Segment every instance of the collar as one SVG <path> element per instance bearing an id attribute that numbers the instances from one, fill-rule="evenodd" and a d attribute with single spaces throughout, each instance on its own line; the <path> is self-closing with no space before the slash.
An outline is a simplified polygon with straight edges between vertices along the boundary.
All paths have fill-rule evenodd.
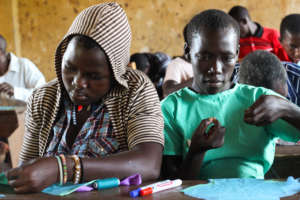
<path id="1" fill-rule="evenodd" d="M 10 53 L 10 62 L 8 67 L 8 71 L 10 71 L 19 72 L 19 68 L 18 59 L 14 54 L 10 52 L 9 55 Z"/>
<path id="2" fill-rule="evenodd" d="M 259 23 L 255 22 L 256 26 L 257 24 L 257 29 L 254 34 L 253 36 L 256 37 L 260 38 L 261 36 L 262 38 L 263 32 L 263 28 Z"/>

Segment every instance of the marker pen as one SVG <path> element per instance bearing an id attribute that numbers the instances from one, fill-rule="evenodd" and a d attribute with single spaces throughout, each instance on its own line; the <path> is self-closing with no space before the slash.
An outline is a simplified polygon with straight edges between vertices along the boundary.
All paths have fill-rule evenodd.
<path id="1" fill-rule="evenodd" d="M 130 197 L 134 198 L 139 196 L 140 195 L 140 191 L 143 190 L 147 189 L 147 188 L 155 186 L 156 184 L 160 184 L 169 182 L 172 180 L 167 179 L 169 180 L 166 180 L 158 182 L 145 186 L 139 188 L 134 190 L 130 191 Z"/>
<path id="2" fill-rule="evenodd" d="M 158 183 L 152 186 L 145 189 L 141 189 L 140 194 L 142 196 L 143 196 L 154 193 L 165 190 L 179 186 L 182 184 L 182 180 L 181 179 L 177 179 L 172 181 L 162 183 Z"/>

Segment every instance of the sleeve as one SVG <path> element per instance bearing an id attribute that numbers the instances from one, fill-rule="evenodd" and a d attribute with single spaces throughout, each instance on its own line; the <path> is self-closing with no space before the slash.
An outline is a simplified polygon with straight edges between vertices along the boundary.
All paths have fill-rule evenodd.
<path id="1" fill-rule="evenodd" d="M 284 141 L 296 142 L 300 140 L 300 131 L 290 124 L 284 120 L 280 119 L 279 119 L 274 122 L 266 126 L 267 131 L 273 135 L 273 136 L 278 137 L 281 139 L 286 140 Z M 265 95 L 275 95 L 285 98 L 278 94 L 270 90 L 263 91 Z"/>
<path id="2" fill-rule="evenodd" d="M 287 122 L 281 119 L 279 119 L 267 126 L 267 130 L 275 136 L 278 137 L 283 140 L 291 142 L 298 142 L 300 139 L 300 131 L 293 126 L 291 125 Z"/>
<path id="3" fill-rule="evenodd" d="M 139 88 L 133 95 L 131 98 L 132 100 L 128 117 L 127 128 L 128 137 L 127 141 L 130 149 L 132 149 L 135 145 L 146 142 L 155 142 L 164 145 L 163 126 L 163 119 L 160 107 L 159 99 L 156 91 L 152 83 L 148 80 L 142 85 Z"/>
<path id="4" fill-rule="evenodd" d="M 176 81 L 174 82 L 181 83 L 181 74 L 179 69 L 178 68 L 178 64 L 175 60 L 171 61 L 168 65 L 166 70 L 166 74 L 164 79 L 164 83 L 165 82 L 169 80 Z"/>
<path id="5" fill-rule="evenodd" d="M 26 162 L 34 158 L 40 157 L 39 156 L 39 117 L 33 114 L 34 98 L 34 94 L 32 94 L 29 98 L 27 105 L 27 109 L 25 115 L 25 132 L 22 146 L 19 159 L 19 164 Z"/>
<path id="6" fill-rule="evenodd" d="M 35 65 L 34 63 L 27 59 L 24 59 L 23 63 L 24 71 L 25 88 L 23 87 L 16 87 L 14 88 L 15 98 L 25 100 L 23 101 L 27 101 L 28 98 L 34 89 L 41 86 L 46 83 L 45 78 L 43 75 Z"/>
<path id="7" fill-rule="evenodd" d="M 183 150 L 182 149 L 182 140 L 184 139 L 181 134 L 177 130 L 174 117 L 172 114 L 172 102 L 170 102 L 171 98 L 172 97 L 169 97 L 163 101 L 161 105 L 164 119 L 164 132 L 165 140 L 164 155 L 182 155 Z"/>

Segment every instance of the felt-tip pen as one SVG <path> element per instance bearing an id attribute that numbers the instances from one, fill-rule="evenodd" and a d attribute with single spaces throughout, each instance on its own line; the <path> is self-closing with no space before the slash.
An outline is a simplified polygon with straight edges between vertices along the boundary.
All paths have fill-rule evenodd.
<path id="1" fill-rule="evenodd" d="M 155 186 L 156 184 L 160 184 L 169 182 L 172 180 L 165 180 L 163 181 L 158 182 L 145 186 L 141 187 L 137 189 L 131 191 L 130 193 L 130 197 L 134 198 L 139 196 L 140 195 L 140 191 L 147 189 L 147 188 Z"/>
<path id="2" fill-rule="evenodd" d="M 144 189 L 141 189 L 140 194 L 142 196 L 143 196 L 154 193 L 165 190 L 179 186 L 182 184 L 182 180 L 181 179 L 178 179 L 174 180 L 166 182 L 158 183 L 154 185 Z"/>

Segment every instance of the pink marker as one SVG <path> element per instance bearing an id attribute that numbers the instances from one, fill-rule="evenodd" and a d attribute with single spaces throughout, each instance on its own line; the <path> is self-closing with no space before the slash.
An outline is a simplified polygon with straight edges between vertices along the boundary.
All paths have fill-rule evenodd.
<path id="1" fill-rule="evenodd" d="M 175 180 L 174 180 L 166 182 L 159 183 L 152 185 L 151 186 L 141 190 L 140 193 L 141 196 L 143 196 L 154 193 L 165 190 L 176 187 L 180 186 L 182 184 L 182 180 L 181 179 L 177 179 Z"/>

